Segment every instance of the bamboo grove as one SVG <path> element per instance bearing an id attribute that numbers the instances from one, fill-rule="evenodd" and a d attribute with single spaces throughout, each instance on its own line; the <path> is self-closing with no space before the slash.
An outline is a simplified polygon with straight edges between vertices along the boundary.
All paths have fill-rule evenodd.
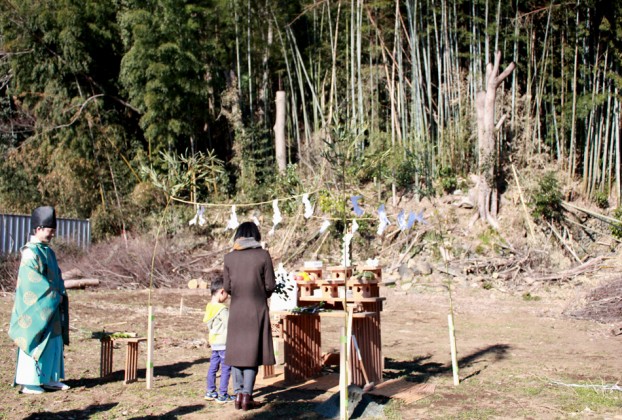
<path id="1" fill-rule="evenodd" d="M 172 164 L 186 165 L 194 193 L 210 199 L 253 190 L 266 198 L 274 193 L 274 102 L 276 90 L 286 91 L 288 160 L 306 173 L 316 174 L 326 165 L 326 150 L 340 132 L 352 139 L 361 182 L 374 178 L 389 185 L 399 175 L 400 165 L 408 163 L 415 173 L 409 181 L 425 193 L 435 178 L 448 171 L 465 176 L 477 168 L 475 97 L 485 86 L 485 69 L 497 50 L 502 52 L 502 67 L 514 61 L 517 68 L 503 84 L 497 98 L 499 155 L 521 167 L 556 164 L 566 181 L 577 181 L 585 195 L 602 194 L 620 200 L 620 101 L 622 46 L 621 3 L 602 0 L 315 0 L 0 0 L 0 151 L 0 211 L 28 211 L 35 202 L 47 201 L 60 207 L 62 214 L 85 217 L 136 202 L 138 194 L 149 195 L 144 167 L 163 177 L 171 175 Z M 198 167 L 207 172 L 196 178 Z"/>

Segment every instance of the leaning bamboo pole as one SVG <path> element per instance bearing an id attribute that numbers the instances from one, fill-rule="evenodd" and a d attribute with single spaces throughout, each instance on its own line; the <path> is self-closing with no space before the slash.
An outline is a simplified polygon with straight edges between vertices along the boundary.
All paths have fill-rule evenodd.
<path id="1" fill-rule="evenodd" d="M 622 189 L 620 176 L 621 158 L 619 153 L 621 145 L 620 144 L 620 132 L 622 124 L 621 123 L 622 114 L 620 110 L 619 92 L 617 86 L 614 89 L 614 105 L 613 126 L 612 130 L 615 134 L 615 138 L 614 142 L 616 151 L 615 156 L 615 182 L 616 204 L 618 208 L 621 204 L 621 195 Z"/>
<path id="2" fill-rule="evenodd" d="M 248 104 L 250 111 L 250 115 L 254 115 L 253 104 L 253 81 L 252 54 L 251 41 L 252 37 L 251 32 L 252 13 L 251 6 L 252 3 L 251 0 L 247 0 L 247 29 L 246 33 L 247 37 L 246 42 L 247 49 L 246 53 L 247 57 L 248 94 L 249 96 L 248 100 Z"/>
<path id="3" fill-rule="evenodd" d="M 357 6 L 356 17 L 357 21 L 356 28 L 357 26 L 356 37 L 356 56 L 357 62 L 356 79 L 357 77 L 358 113 L 359 118 L 358 120 L 359 130 L 362 130 L 367 124 L 364 117 L 366 114 L 364 110 L 363 92 L 362 67 L 361 60 L 363 52 L 362 51 L 362 16 L 363 12 L 362 7 L 363 0 L 357 0 Z M 360 141 L 361 149 L 364 149 L 365 143 L 364 138 Z"/>
<path id="4" fill-rule="evenodd" d="M 561 69 L 560 74 L 561 83 L 560 84 L 560 120 L 562 125 L 560 132 L 560 142 L 559 161 L 561 164 L 563 169 L 567 169 L 566 152 L 566 127 L 565 114 L 566 100 L 565 102 L 566 94 L 566 67 L 565 52 L 566 44 L 565 31 L 561 31 L 561 39 L 560 44 L 561 44 L 559 61 Z"/>
<path id="5" fill-rule="evenodd" d="M 354 15 L 355 13 L 355 0 L 350 0 L 349 31 L 349 41 L 348 45 L 349 49 L 348 82 L 348 104 L 347 111 L 349 115 L 347 117 L 350 124 L 350 128 L 355 134 L 358 118 L 356 104 L 356 74 L 355 76 L 356 69 L 355 46 L 356 31 L 355 26 L 356 20 Z"/>
<path id="6" fill-rule="evenodd" d="M 444 150 L 444 146 L 443 142 L 444 138 L 444 132 L 443 134 L 444 126 L 443 121 L 444 117 L 443 112 L 443 67 L 441 49 L 443 41 L 439 32 L 436 13 L 432 13 L 433 30 L 435 50 L 436 66 L 436 73 L 438 88 L 436 91 L 436 124 L 438 148 L 441 152 Z"/>
<path id="7" fill-rule="evenodd" d="M 613 114 L 611 107 L 612 105 L 612 99 L 610 86 L 607 86 L 606 94 L 607 100 L 605 108 L 605 115 L 607 115 L 603 134 L 604 142 L 603 146 L 601 176 L 600 183 L 601 187 L 606 189 L 607 194 L 609 194 L 611 190 L 611 172 L 613 148 L 610 147 L 610 139 L 611 141 L 610 128 L 611 119 L 609 116 Z M 605 93 L 605 89 L 603 89 L 603 93 Z"/>
<path id="8" fill-rule="evenodd" d="M 297 89 L 300 100 L 300 108 L 302 112 L 305 140 L 307 147 L 307 151 L 312 142 L 312 133 L 313 131 L 310 124 L 307 106 L 307 101 L 304 100 L 305 96 L 304 81 L 302 76 L 300 63 L 297 56 L 294 51 L 296 47 L 293 43 L 296 43 L 290 37 L 288 32 L 286 32 L 288 43 L 293 60 L 293 65 L 295 72 L 297 84 Z"/>
<path id="9" fill-rule="evenodd" d="M 575 148 L 576 142 L 576 124 L 577 102 L 577 98 L 578 94 L 577 89 L 578 57 L 579 43 L 579 38 L 575 34 L 574 68 L 573 70 L 572 89 L 572 105 L 571 128 L 570 138 L 568 174 L 569 181 L 574 177 L 576 165 L 576 152 Z M 576 28 L 579 24 L 579 4 L 580 0 L 577 0 L 576 7 Z"/>
<path id="10" fill-rule="evenodd" d="M 291 130 L 296 139 L 297 150 L 300 158 L 301 148 L 301 143 L 298 116 L 298 107 L 296 101 L 296 94 L 293 81 L 291 68 L 286 47 L 276 16 L 272 13 L 272 18 L 274 22 L 274 26 L 276 30 L 280 42 L 282 55 L 286 65 L 287 79 L 291 97 L 290 101 L 291 123 Z"/>
<path id="11" fill-rule="evenodd" d="M 592 192 L 592 180 L 594 173 L 594 162 L 596 158 L 597 148 L 597 141 L 594 137 L 596 112 L 595 107 L 595 102 L 600 80 L 599 76 L 600 75 L 598 53 L 597 55 L 593 73 L 591 99 L 592 106 L 589 113 L 587 128 L 587 135 L 585 141 L 583 156 L 583 189 L 589 196 Z"/>

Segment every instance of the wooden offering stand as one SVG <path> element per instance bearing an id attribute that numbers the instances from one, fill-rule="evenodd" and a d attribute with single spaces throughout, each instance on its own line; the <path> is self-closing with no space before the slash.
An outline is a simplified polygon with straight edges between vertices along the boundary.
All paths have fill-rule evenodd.
<path id="1" fill-rule="evenodd" d="M 302 273 L 306 273 L 309 279 L 310 280 L 296 280 L 299 292 L 299 296 L 310 297 L 316 296 L 317 291 L 320 287 L 320 283 L 322 279 L 322 268 L 303 268 L 299 270 Z"/>
<path id="2" fill-rule="evenodd" d="M 115 337 L 113 333 L 107 333 L 103 332 L 100 341 L 100 377 L 103 378 L 112 373 L 113 367 L 113 355 L 114 341 L 122 340 L 126 342 L 126 355 L 124 377 L 124 384 L 128 384 L 137 381 L 138 360 L 139 348 L 139 343 L 148 340 L 144 337 L 131 336 Z"/>
<path id="3" fill-rule="evenodd" d="M 379 283 L 381 280 L 381 268 L 377 267 L 362 266 L 358 268 L 359 272 L 357 276 L 351 276 L 347 282 L 348 292 L 353 297 L 359 299 L 379 297 Z"/>
<path id="4" fill-rule="evenodd" d="M 384 365 L 381 343 L 380 314 L 385 297 L 379 297 L 379 283 L 381 279 L 381 267 L 360 266 L 357 271 L 354 267 L 335 266 L 326 268 L 327 275 L 317 268 L 304 268 L 300 270 L 308 274 L 309 280 L 296 280 L 300 290 L 297 299 L 297 307 L 310 307 L 324 302 L 323 309 L 331 310 L 312 313 L 295 313 L 285 312 L 273 313 L 279 316 L 280 332 L 284 341 L 285 380 L 291 382 L 306 380 L 318 375 L 322 368 L 321 339 L 321 318 L 336 317 L 346 319 L 346 305 L 353 308 L 352 321 L 352 334 L 356 337 L 364 366 L 368 376 L 368 380 L 377 384 L 381 382 Z M 367 383 L 357 357 L 353 356 L 349 362 L 352 375 L 351 382 L 362 387 Z M 350 355 L 357 354 L 352 342 Z M 321 296 L 317 290 L 321 288 Z"/>
<path id="5" fill-rule="evenodd" d="M 347 279 L 352 275 L 353 267 L 336 266 L 334 267 L 328 267 L 329 277 L 321 282 L 322 290 L 322 298 L 327 301 L 337 298 L 344 299 L 346 292 L 346 287 L 345 287 Z"/>

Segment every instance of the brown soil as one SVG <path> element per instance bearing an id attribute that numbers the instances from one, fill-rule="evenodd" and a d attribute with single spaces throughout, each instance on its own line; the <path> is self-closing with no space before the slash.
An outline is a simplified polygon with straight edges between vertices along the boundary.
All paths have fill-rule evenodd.
<path id="1" fill-rule="evenodd" d="M 409 381 L 436 384 L 435 394 L 407 406 L 399 401 L 374 400 L 385 405 L 385 417 L 398 419 L 495 418 L 622 418 L 622 393 L 618 391 L 587 390 L 563 385 L 604 385 L 622 382 L 621 336 L 611 332 L 618 324 L 575 319 L 562 314 L 570 305 L 580 300 L 597 284 L 532 291 L 528 300 L 519 295 L 457 283 L 454 288 L 455 321 L 461 384 L 453 387 L 447 325 L 448 295 L 444 286 L 430 282 L 413 285 L 407 292 L 397 288 L 382 288 L 382 294 L 388 298 L 382 316 L 382 333 L 385 364 L 384 379 L 406 377 Z M 168 289 L 154 291 L 152 295 L 156 323 L 155 380 L 153 389 L 146 390 L 143 369 L 139 369 L 139 382 L 123 385 L 122 372 L 125 349 L 116 349 L 114 374 L 105 380 L 99 378 L 99 342 L 91 337 L 93 332 L 108 330 L 146 332 L 148 291 L 70 291 L 72 342 L 65 354 L 67 383 L 73 388 L 65 392 L 53 392 L 38 396 L 21 395 L 11 385 L 15 363 L 15 350 L 6 333 L 13 299 L 9 292 L 0 297 L 0 418 L 95 419 L 123 418 L 142 419 L 171 418 L 204 419 L 243 418 L 320 418 L 314 411 L 315 405 L 331 396 L 327 392 L 297 390 L 257 384 L 257 399 L 263 402 L 262 408 L 244 414 L 235 410 L 232 405 L 204 401 L 205 376 L 209 360 L 205 329 L 201 322 L 207 294 L 204 290 Z M 328 322 L 324 324 L 323 347 L 327 349 L 337 345 L 337 324 Z M 145 345 L 141 344 L 140 366 L 144 366 Z M 180 316 L 180 302 L 183 297 L 184 310 Z"/>
<path id="2" fill-rule="evenodd" d="M 603 386 L 622 383 L 622 300 L 622 263 L 615 250 L 619 245 L 609 237 L 572 231 L 572 247 L 581 253 L 582 262 L 602 257 L 589 271 L 572 271 L 579 264 L 548 232 L 538 229 L 535 235 L 528 233 L 517 193 L 510 191 L 504 195 L 506 202 L 500 221 L 502 234 L 481 225 L 465 229 L 473 211 L 452 206 L 450 196 L 435 201 L 402 198 L 397 209 L 424 211 L 428 223 L 402 234 L 394 227 L 380 239 L 362 228 L 353 245 L 353 261 L 379 257 L 385 280 L 396 280 L 396 286 L 380 288 L 387 300 L 382 316 L 382 336 L 385 361 L 384 380 L 403 377 L 409 381 L 436 385 L 434 394 L 411 404 L 378 398 L 373 401 L 384 405 L 384 418 L 396 419 L 537 418 L 622 418 L 622 392 L 602 390 Z M 157 419 L 162 418 L 213 419 L 236 418 L 320 418 L 313 409 L 332 395 L 328 392 L 299 390 L 258 383 L 257 396 L 264 406 L 246 414 L 235 411 L 231 404 L 223 405 L 203 400 L 210 351 L 206 344 L 207 334 L 202 318 L 208 291 L 183 289 L 190 279 L 209 280 L 212 271 L 222 266 L 222 254 L 230 248 L 230 232 L 221 232 L 228 214 L 214 214 L 214 225 L 195 232 L 191 231 L 160 239 L 151 277 L 153 240 L 117 240 L 93 246 L 86 256 L 55 244 L 63 270 L 80 269 L 85 277 L 103 281 L 100 290 L 70 290 L 72 341 L 65 354 L 67 382 L 73 389 L 36 396 L 21 395 L 11 386 L 15 365 L 15 350 L 7 334 L 13 299 L 12 290 L 19 261 L 15 258 L 0 261 L 0 419 L 35 418 Z M 115 368 L 111 377 L 99 379 L 100 342 L 91 335 L 102 330 L 147 333 L 148 283 L 163 287 L 152 292 L 156 328 L 154 388 L 146 390 L 145 369 L 139 369 L 139 382 L 123 385 L 124 348 L 115 349 Z M 341 239 L 316 235 L 320 219 L 307 221 L 292 215 L 269 241 L 271 256 L 293 270 L 304 259 L 319 258 L 329 265 L 337 264 Z M 448 281 L 452 281 L 456 334 L 461 384 L 453 386 L 447 323 L 449 308 Z M 338 347 L 339 320 L 327 318 L 323 323 L 322 347 L 325 351 Z M 448 249 L 453 260 L 443 265 L 439 248 Z M 145 366 L 145 343 L 140 350 L 139 366 Z"/>

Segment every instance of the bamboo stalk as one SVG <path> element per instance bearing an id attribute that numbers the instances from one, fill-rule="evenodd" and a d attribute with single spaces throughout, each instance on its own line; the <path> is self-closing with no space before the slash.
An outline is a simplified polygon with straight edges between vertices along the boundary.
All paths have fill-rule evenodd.
<path id="1" fill-rule="evenodd" d="M 459 386 L 459 369 L 457 361 L 457 353 L 456 346 L 454 325 L 453 320 L 453 315 L 448 313 L 449 338 L 450 342 L 451 354 L 453 381 L 454 386 Z"/>
<path id="2" fill-rule="evenodd" d="M 154 339 L 154 324 L 153 307 L 149 304 L 148 311 L 148 328 L 147 351 L 146 378 L 146 389 L 152 389 L 153 383 L 153 370 L 154 366 L 153 361 Z"/>
<path id="3" fill-rule="evenodd" d="M 347 420 L 348 404 L 348 400 L 347 389 L 348 387 L 346 375 L 346 343 L 345 328 L 341 326 L 340 331 L 340 377 L 339 375 L 340 380 L 339 384 L 340 394 L 340 420 Z"/>
<path id="4" fill-rule="evenodd" d="M 352 341 L 353 313 L 353 307 L 349 304 L 346 309 L 347 311 L 347 317 L 346 340 L 346 349 L 347 371 L 346 369 L 347 376 L 346 380 L 349 384 L 353 383 L 352 355 L 351 352 Z M 344 284 L 347 289 L 347 278 Z M 343 292 L 347 294 L 347 290 Z"/>
<path id="5" fill-rule="evenodd" d="M 568 177 L 570 180 L 574 176 L 576 164 L 576 153 L 575 149 L 576 139 L 576 123 L 577 101 L 577 83 L 578 61 L 578 53 L 579 45 L 578 36 L 575 35 L 574 69 L 572 83 L 572 105 L 571 128 L 570 140 L 569 157 L 569 164 Z M 579 27 L 579 0 L 577 0 L 576 6 L 576 27 Z"/>

